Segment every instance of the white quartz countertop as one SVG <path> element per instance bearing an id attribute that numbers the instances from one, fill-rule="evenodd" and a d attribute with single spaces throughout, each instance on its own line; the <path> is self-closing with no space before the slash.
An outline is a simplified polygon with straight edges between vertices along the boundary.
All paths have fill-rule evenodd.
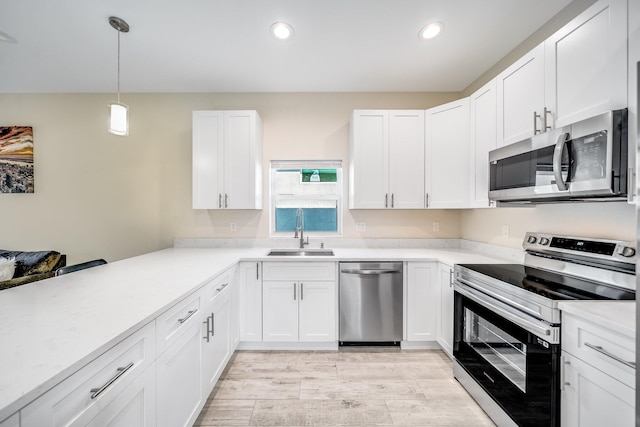
<path id="1" fill-rule="evenodd" d="M 557 305 L 563 313 L 568 313 L 587 320 L 606 328 L 614 330 L 635 340 L 636 328 L 636 301 L 568 301 L 566 302 L 561 302 Z"/>
<path id="2" fill-rule="evenodd" d="M 172 248 L 5 290 L 0 293 L 0 421 L 11 415 L 173 305 L 240 260 L 263 261 L 313 261 L 372 260 L 439 261 L 452 265 L 456 263 L 485 263 L 508 262 L 458 249 L 334 249 L 335 256 L 295 257 L 267 257 L 268 248 L 225 249 L 197 248 Z"/>

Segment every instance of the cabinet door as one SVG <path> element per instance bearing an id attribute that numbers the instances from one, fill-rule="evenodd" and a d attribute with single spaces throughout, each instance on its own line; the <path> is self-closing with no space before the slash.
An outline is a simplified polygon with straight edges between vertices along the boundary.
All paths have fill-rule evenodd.
<path id="1" fill-rule="evenodd" d="M 389 170 L 389 112 L 385 110 L 355 110 L 352 115 L 350 126 L 350 151 L 349 184 L 350 188 L 349 203 L 349 209 L 385 209 L 385 200 L 389 206 L 388 182 Z"/>
<path id="2" fill-rule="evenodd" d="M 427 177 L 425 185 L 426 191 L 429 195 L 428 208 L 463 208 L 468 206 L 469 140 L 469 108 L 468 97 L 427 110 L 426 115 L 426 164 L 428 169 L 425 175 Z"/>
<path id="3" fill-rule="evenodd" d="M 231 294 L 234 287 L 228 287 L 221 292 L 213 301 L 209 308 L 205 313 L 205 319 L 203 323 L 202 364 L 203 391 L 202 394 L 206 398 L 213 389 L 223 370 L 230 355 L 230 312 Z"/>
<path id="4" fill-rule="evenodd" d="M 501 147 L 531 137 L 534 133 L 534 129 L 541 130 L 542 120 L 533 116 L 543 114 L 545 91 L 544 43 L 539 45 L 497 76 L 497 111 L 498 115 L 497 124 L 497 146 Z"/>
<path id="5" fill-rule="evenodd" d="M 336 340 L 336 286 L 335 282 L 299 282 L 299 342 L 331 342 Z"/>
<path id="6" fill-rule="evenodd" d="M 488 198 L 489 182 L 489 151 L 496 148 L 497 117 L 496 96 L 496 83 L 495 78 L 470 96 L 470 203 L 470 207 L 491 207 L 495 203 L 490 203 Z"/>
<path id="7" fill-rule="evenodd" d="M 298 341 L 298 296 L 297 282 L 287 281 L 282 282 L 274 281 L 272 282 L 263 282 L 263 340 L 266 342 L 294 342 Z"/>
<path id="8" fill-rule="evenodd" d="M 88 427 L 100 427 L 104 426 L 115 427 L 156 427 L 156 378 L 155 365 L 149 368 L 133 382 L 112 402 L 102 410 L 98 416 L 97 416 L 87 424 L 82 424 Z"/>
<path id="9" fill-rule="evenodd" d="M 437 334 L 437 324 L 439 297 L 440 293 L 438 290 L 438 272 L 437 263 L 427 262 L 409 262 L 407 273 L 408 288 L 407 293 L 407 341 L 435 341 Z"/>
<path id="10" fill-rule="evenodd" d="M 155 322 L 152 321 L 117 344 L 32 402 L 21 410 L 21 426 L 27 427 L 83 426 L 96 417 L 115 400 L 141 375 L 152 367 L 155 355 Z"/>
<path id="11" fill-rule="evenodd" d="M 600 0 L 566 25 L 545 41 L 546 94 L 545 98 L 546 106 L 551 110 L 556 126 L 564 126 L 614 109 L 625 108 L 627 104 L 627 0 Z"/>
<path id="12" fill-rule="evenodd" d="M 421 209 L 425 207 L 424 175 L 425 168 L 424 161 L 425 130 L 424 121 L 425 112 L 421 110 L 392 110 L 389 115 L 389 190 L 390 194 L 388 204 L 390 208 L 405 209 Z"/>
<path id="13" fill-rule="evenodd" d="M 599 427 L 603 426 L 630 427 L 635 426 L 635 391 L 570 354 L 563 351 L 563 375 L 561 379 L 564 384 L 561 393 L 561 426 L 566 427 Z"/>
<path id="14" fill-rule="evenodd" d="M 191 426 L 195 421 L 203 405 L 201 363 L 202 340 L 201 323 L 194 323 L 171 347 L 156 360 L 157 380 L 157 426 L 176 427 Z"/>
<path id="15" fill-rule="evenodd" d="M 439 292 L 438 331 L 438 336 L 437 341 L 449 356 L 452 357 L 453 333 L 454 298 L 453 279 L 453 267 L 445 264 L 440 264 L 439 273 L 439 283 L 440 281 Z"/>
<path id="16" fill-rule="evenodd" d="M 218 111 L 194 111 L 192 118 L 192 163 L 193 171 L 192 208 L 197 209 L 215 209 L 222 208 L 223 186 L 223 172 L 221 168 L 223 164 L 223 113 Z"/>
<path id="17" fill-rule="evenodd" d="M 261 120 L 255 111 L 225 111 L 224 116 L 224 184 L 225 190 L 223 198 L 223 204 L 225 208 L 234 209 L 261 209 L 262 205 L 261 182 L 262 177 L 261 166 Z"/>
<path id="18" fill-rule="evenodd" d="M 262 342 L 262 263 L 258 262 L 241 262 L 239 268 L 239 305 L 240 341 Z"/>

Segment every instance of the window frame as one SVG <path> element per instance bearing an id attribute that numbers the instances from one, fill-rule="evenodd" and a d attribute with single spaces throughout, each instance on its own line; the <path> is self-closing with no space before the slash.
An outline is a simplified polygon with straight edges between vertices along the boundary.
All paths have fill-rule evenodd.
<path id="1" fill-rule="evenodd" d="M 276 218 L 275 211 L 277 201 L 284 200 L 336 200 L 336 231 L 310 231 L 304 230 L 305 235 L 316 237 L 341 237 L 343 225 L 343 208 L 344 204 L 343 193 L 344 184 L 343 179 L 343 169 L 342 160 L 271 160 L 269 163 L 269 233 L 270 237 L 278 237 L 291 238 L 293 235 L 291 231 L 281 232 L 276 231 L 276 226 L 275 222 Z M 281 195 L 275 194 L 274 188 L 276 175 L 279 169 L 336 169 L 336 182 L 326 183 L 336 185 L 336 194 L 306 195 L 293 194 L 291 195 Z M 324 183 L 303 182 L 304 185 L 321 185 Z"/>

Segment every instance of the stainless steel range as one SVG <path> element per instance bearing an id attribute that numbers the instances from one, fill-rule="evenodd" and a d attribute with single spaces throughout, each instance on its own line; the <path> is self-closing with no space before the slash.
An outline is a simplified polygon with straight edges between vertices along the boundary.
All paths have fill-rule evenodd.
<path id="1" fill-rule="evenodd" d="M 636 244 L 632 242 L 550 235 L 541 233 L 527 233 L 523 245 L 526 252 L 524 264 L 463 264 L 455 266 L 454 331 L 454 375 L 499 426 L 560 426 L 560 339 L 561 317 L 557 302 L 565 300 L 635 300 L 635 278 Z"/>

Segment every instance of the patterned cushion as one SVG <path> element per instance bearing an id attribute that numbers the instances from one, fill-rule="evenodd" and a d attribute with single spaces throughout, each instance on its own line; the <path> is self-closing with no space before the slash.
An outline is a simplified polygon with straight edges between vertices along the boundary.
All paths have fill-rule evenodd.
<path id="1" fill-rule="evenodd" d="M 14 278 L 36 274 L 54 272 L 58 268 L 66 264 L 65 256 L 56 251 L 38 251 L 30 252 L 1 250 L 0 248 L 0 257 L 5 258 L 14 258 L 16 262 Z"/>

